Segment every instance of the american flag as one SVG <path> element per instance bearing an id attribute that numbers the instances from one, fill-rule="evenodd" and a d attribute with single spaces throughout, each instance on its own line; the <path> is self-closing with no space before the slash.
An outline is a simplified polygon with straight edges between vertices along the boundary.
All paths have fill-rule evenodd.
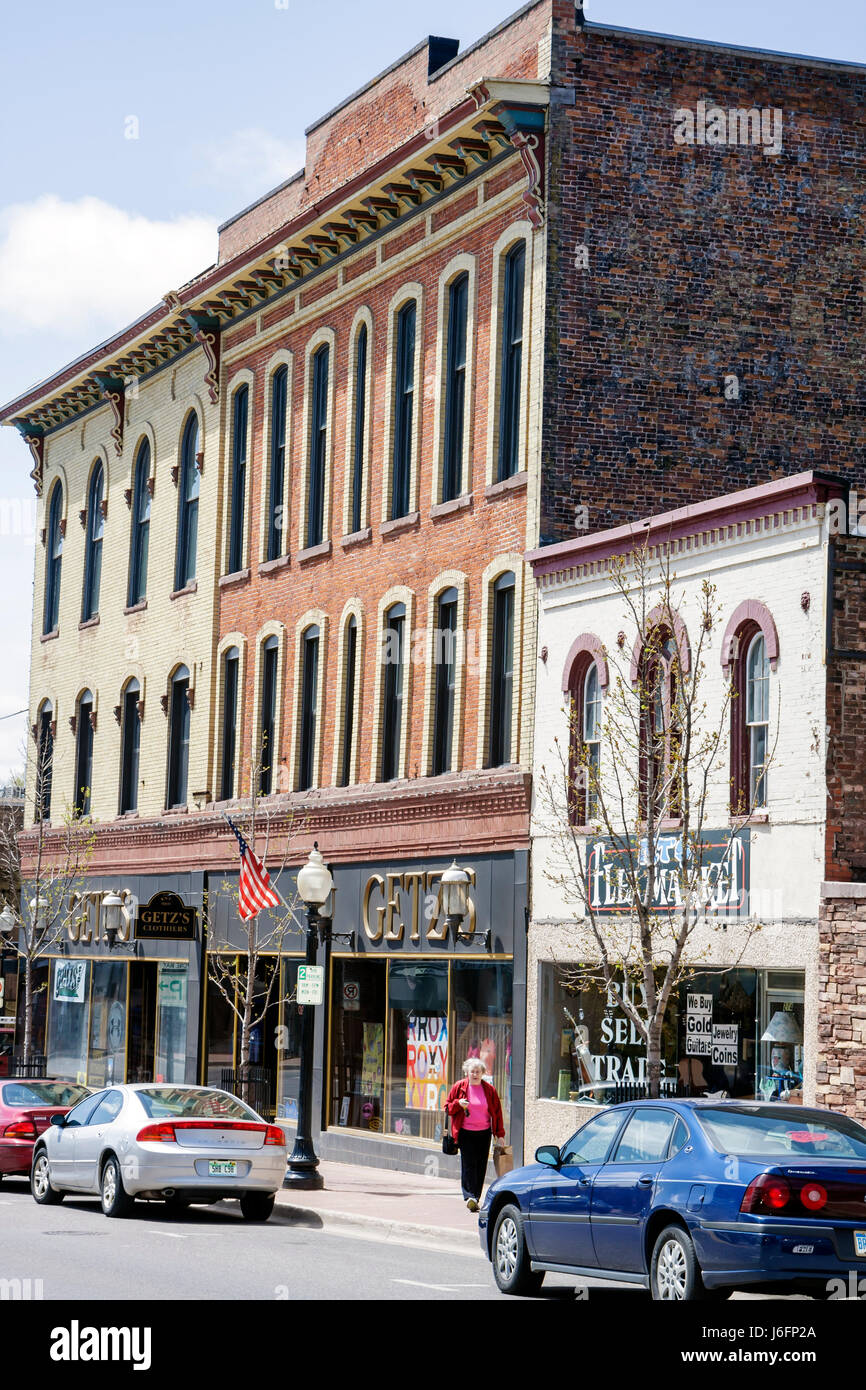
<path id="1" fill-rule="evenodd" d="M 239 913 L 242 919 L 246 921 L 256 916 L 258 912 L 265 908 L 279 905 L 281 900 L 271 885 L 269 875 L 265 867 L 249 847 L 240 832 L 227 815 L 227 823 L 237 838 L 241 855 L 239 882 Z"/>

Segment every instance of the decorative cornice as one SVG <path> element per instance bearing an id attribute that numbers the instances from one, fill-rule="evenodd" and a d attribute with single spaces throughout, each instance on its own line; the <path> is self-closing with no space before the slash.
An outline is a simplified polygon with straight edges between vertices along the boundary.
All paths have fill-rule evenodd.
<path id="1" fill-rule="evenodd" d="M 41 497 L 43 488 L 44 448 L 44 431 L 41 426 L 34 425 L 24 420 L 14 422 L 17 428 L 24 438 L 30 449 L 34 462 L 34 466 L 29 476 L 33 481 L 37 497 Z"/>
<path id="2" fill-rule="evenodd" d="M 210 315 L 201 314 L 193 311 L 186 311 L 185 318 L 192 329 L 195 339 L 204 350 L 208 365 L 204 380 L 212 404 L 216 404 L 219 400 L 220 331 L 220 324 L 218 319 Z"/>
<path id="3" fill-rule="evenodd" d="M 123 379 L 95 372 L 94 377 L 101 390 L 103 397 L 111 407 L 114 419 L 114 425 L 110 433 L 114 444 L 117 456 L 122 456 L 125 412 L 124 406 L 125 400 L 125 383 Z"/>

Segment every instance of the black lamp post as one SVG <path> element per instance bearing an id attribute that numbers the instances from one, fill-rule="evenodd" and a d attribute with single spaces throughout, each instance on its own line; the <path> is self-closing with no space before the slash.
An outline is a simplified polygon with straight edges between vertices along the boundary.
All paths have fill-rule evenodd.
<path id="1" fill-rule="evenodd" d="M 303 1005 L 302 1010 L 300 1047 L 300 1082 L 296 1138 L 283 1183 L 284 1188 L 303 1190 L 321 1189 L 325 1183 L 318 1169 L 318 1159 L 314 1149 L 311 1135 L 314 1030 L 315 1018 L 313 1006 Z M 307 933 L 305 963 L 310 966 L 316 964 L 320 922 L 319 910 L 331 893 L 334 881 L 315 843 L 306 864 L 298 871 L 298 891 L 307 908 Z"/>

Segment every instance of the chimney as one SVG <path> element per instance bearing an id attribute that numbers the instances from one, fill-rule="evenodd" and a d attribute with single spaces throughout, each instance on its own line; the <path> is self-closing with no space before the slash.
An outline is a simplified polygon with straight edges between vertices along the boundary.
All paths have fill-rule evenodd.
<path id="1" fill-rule="evenodd" d="M 447 63 L 457 55 L 460 45 L 460 40 L 436 36 L 428 36 L 428 79 Z"/>

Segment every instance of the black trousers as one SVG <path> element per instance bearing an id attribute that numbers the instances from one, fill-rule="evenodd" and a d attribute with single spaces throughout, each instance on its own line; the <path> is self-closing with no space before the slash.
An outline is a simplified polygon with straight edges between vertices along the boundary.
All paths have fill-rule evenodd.
<path id="1" fill-rule="evenodd" d="M 468 1131 L 464 1129 L 459 1130 L 458 1143 L 461 1160 L 461 1185 L 464 1200 L 471 1198 L 480 1200 L 483 1189 L 492 1135 L 490 1128 L 484 1131 Z"/>

